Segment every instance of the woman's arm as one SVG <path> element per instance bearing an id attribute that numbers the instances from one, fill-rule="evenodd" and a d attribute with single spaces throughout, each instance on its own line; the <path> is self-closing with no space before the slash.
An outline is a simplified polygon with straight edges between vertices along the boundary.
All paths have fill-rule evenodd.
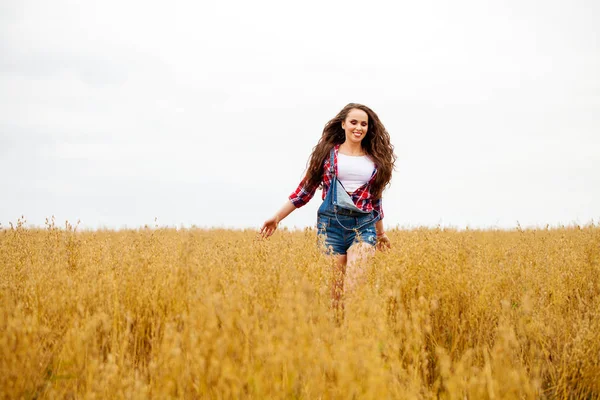
<path id="1" fill-rule="evenodd" d="M 296 189 L 288 198 L 286 202 L 274 216 L 266 220 L 261 229 L 260 232 L 265 239 L 272 235 L 277 228 L 278 223 L 281 221 L 297 208 L 301 207 L 308 203 L 313 197 L 318 186 L 312 186 L 308 184 L 307 185 L 306 176 L 300 183 Z"/>
<path id="2" fill-rule="evenodd" d="M 384 229 L 383 222 L 380 218 L 375 224 L 376 227 L 377 237 L 384 235 L 385 235 L 385 231 Z"/>
<path id="3" fill-rule="evenodd" d="M 375 224 L 377 235 L 377 248 L 380 250 L 387 249 L 391 248 L 391 243 L 384 229 L 383 222 L 380 218 Z"/>
<path id="4" fill-rule="evenodd" d="M 289 199 L 277 212 L 274 216 L 266 220 L 261 229 L 260 232 L 263 238 L 267 238 L 272 235 L 277 228 L 279 222 L 285 218 L 292 212 L 297 208 L 295 206 Z"/>
<path id="5" fill-rule="evenodd" d="M 377 236 L 377 248 L 381 250 L 387 248 L 391 248 L 391 243 L 385 231 L 383 224 L 383 220 L 379 219 L 375 224 Z"/>

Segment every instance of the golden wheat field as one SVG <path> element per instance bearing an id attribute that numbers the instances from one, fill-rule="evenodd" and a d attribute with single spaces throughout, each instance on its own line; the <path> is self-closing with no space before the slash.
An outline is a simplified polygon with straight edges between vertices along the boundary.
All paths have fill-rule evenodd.
<path id="1" fill-rule="evenodd" d="M 134 230 L 79 231 L 68 224 L 60 228 L 49 222 L 45 229 L 26 228 L 21 222 L 0 230 L 0 390 L 3 398 L 160 398 L 184 398 L 415 399 L 591 399 L 600 397 L 600 228 L 596 225 L 540 229 L 488 230 L 414 229 L 388 231 L 394 247 L 386 252 L 378 252 L 368 265 L 368 281 L 346 300 L 344 320 L 336 320 L 330 304 L 331 261 L 316 248 L 316 230 L 293 231 L 279 230 L 267 241 L 258 240 L 256 231 L 181 229 L 153 227 Z"/>

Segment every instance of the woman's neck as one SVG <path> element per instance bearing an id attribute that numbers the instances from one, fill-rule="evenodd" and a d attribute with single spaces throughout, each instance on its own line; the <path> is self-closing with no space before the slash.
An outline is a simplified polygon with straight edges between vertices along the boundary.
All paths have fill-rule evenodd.
<path id="1" fill-rule="evenodd" d="M 352 156 L 361 156 L 365 154 L 365 153 L 360 143 L 353 143 L 349 142 L 345 141 L 347 142 L 342 143 L 339 148 L 342 152 L 344 154 Z"/>

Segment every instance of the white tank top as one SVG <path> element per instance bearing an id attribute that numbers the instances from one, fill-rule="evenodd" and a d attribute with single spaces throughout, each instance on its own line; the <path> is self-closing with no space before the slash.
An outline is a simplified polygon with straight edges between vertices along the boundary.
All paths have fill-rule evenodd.
<path id="1" fill-rule="evenodd" d="M 350 156 L 339 153 L 338 152 L 337 165 L 338 178 L 348 193 L 352 193 L 357 189 L 369 181 L 372 175 L 375 166 L 372 160 L 367 156 Z"/>

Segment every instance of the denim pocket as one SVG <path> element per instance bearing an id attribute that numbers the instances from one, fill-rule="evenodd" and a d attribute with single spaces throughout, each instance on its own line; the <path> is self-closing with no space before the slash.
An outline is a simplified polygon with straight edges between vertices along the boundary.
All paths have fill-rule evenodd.
<path id="1" fill-rule="evenodd" d="M 357 225 L 359 226 L 363 226 L 367 224 L 374 223 L 376 222 L 374 216 L 373 212 L 372 212 L 368 214 L 357 218 Z"/>
<path id="2" fill-rule="evenodd" d="M 367 243 L 371 245 L 376 245 L 376 231 L 374 223 L 368 223 L 356 230 L 354 235 L 352 235 L 352 244 L 357 243 Z"/>
<path id="3" fill-rule="evenodd" d="M 317 223 L 317 229 L 319 233 L 325 233 L 325 231 L 330 225 L 330 221 L 329 217 L 322 216 L 318 216 Z"/>

